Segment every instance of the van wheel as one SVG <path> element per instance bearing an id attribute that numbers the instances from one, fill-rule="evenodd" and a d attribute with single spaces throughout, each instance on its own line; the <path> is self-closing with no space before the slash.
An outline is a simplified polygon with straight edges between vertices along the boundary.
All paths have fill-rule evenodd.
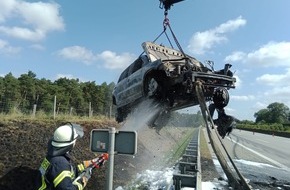
<path id="1" fill-rule="evenodd" d="M 148 97 L 152 97 L 156 95 L 158 91 L 159 85 L 155 78 L 150 76 L 148 78 L 147 76 L 145 87 L 145 92 Z"/>
<path id="2" fill-rule="evenodd" d="M 125 116 L 123 112 L 122 108 L 117 108 L 116 115 L 115 116 L 115 120 L 119 123 L 125 120 L 124 119 Z"/>

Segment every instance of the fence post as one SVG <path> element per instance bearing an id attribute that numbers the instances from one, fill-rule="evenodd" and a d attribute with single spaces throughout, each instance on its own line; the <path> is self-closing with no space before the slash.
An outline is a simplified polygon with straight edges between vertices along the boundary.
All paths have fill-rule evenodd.
<path id="1" fill-rule="evenodd" d="M 91 116 L 91 102 L 89 102 L 89 114 L 88 115 L 90 119 Z"/>
<path id="2" fill-rule="evenodd" d="M 35 103 L 33 106 L 33 110 L 32 117 L 35 118 L 36 113 L 36 109 L 37 105 Z"/>
<path id="3" fill-rule="evenodd" d="M 56 115 L 56 95 L 54 98 L 54 108 L 53 111 L 54 109 L 53 113 L 53 117 L 55 121 Z"/>
<path id="4" fill-rule="evenodd" d="M 72 115 L 73 107 L 70 107 L 70 111 L 69 115 L 71 116 Z"/>
<path id="5" fill-rule="evenodd" d="M 110 105 L 109 114 L 109 119 L 111 119 L 112 109 L 112 104 Z"/>

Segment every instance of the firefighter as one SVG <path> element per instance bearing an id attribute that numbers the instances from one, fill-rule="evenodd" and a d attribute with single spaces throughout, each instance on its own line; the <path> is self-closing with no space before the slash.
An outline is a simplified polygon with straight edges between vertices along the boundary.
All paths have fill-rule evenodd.
<path id="1" fill-rule="evenodd" d="M 212 120 L 217 127 L 218 132 L 221 137 L 224 138 L 225 136 L 230 134 L 235 126 L 235 121 L 239 121 L 237 119 L 232 116 L 226 114 L 225 111 L 224 106 L 225 108 L 228 104 L 229 100 L 229 96 L 228 91 L 224 88 L 217 88 L 214 93 L 213 96 L 213 103 L 209 105 L 209 110 L 211 118 L 213 117 L 214 113 L 214 111 L 217 111 L 218 115 L 217 119 Z"/>
<path id="2" fill-rule="evenodd" d="M 47 189 L 54 190 L 83 190 L 87 183 L 90 177 L 91 173 L 87 174 L 81 178 L 77 181 L 74 180 L 83 170 L 91 164 L 95 160 L 89 161 L 85 161 L 75 167 L 71 160 L 70 152 L 74 147 L 77 139 L 81 138 L 84 134 L 81 126 L 76 124 L 68 123 L 61 126 L 56 129 L 52 138 L 49 140 L 48 145 L 47 155 L 43 160 L 39 169 L 39 176 L 37 180 L 37 190 L 43 190 Z"/>
<path id="3" fill-rule="evenodd" d="M 218 118 L 213 120 L 214 123 L 217 127 L 218 132 L 220 136 L 224 139 L 225 136 L 230 134 L 235 126 L 235 121 L 236 119 L 232 116 L 226 114 L 224 108 L 218 109 L 220 108 L 216 108 L 214 104 L 210 104 L 209 106 L 209 110 L 212 114 L 213 116 L 213 112 L 216 110 L 218 114 Z"/>

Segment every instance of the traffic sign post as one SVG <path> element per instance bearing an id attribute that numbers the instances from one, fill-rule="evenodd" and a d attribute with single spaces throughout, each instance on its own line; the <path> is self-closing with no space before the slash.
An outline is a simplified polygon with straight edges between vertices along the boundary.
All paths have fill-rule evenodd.
<path id="1" fill-rule="evenodd" d="M 113 186 L 113 182 L 114 162 L 114 155 L 116 154 L 131 155 L 135 155 L 137 152 L 137 135 L 136 131 L 118 131 L 113 127 L 112 127 L 108 129 L 95 129 L 91 131 L 90 144 L 90 148 L 92 152 L 101 153 L 108 153 L 109 155 L 109 163 L 107 173 L 107 180 L 106 189 L 108 190 L 112 190 Z"/>
<path id="2" fill-rule="evenodd" d="M 108 144 L 109 151 L 108 149 L 109 157 L 109 164 L 107 172 L 107 180 L 106 189 L 108 190 L 112 190 L 113 188 L 113 178 L 114 162 L 114 153 L 115 139 L 115 135 L 116 131 L 115 128 L 110 128 L 109 133 L 109 146 Z"/>

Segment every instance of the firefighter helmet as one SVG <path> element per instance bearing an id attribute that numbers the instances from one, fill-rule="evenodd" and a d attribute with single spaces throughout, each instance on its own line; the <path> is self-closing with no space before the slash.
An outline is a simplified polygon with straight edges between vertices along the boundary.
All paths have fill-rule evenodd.
<path id="1" fill-rule="evenodd" d="M 69 123 L 66 124 L 61 126 L 56 129 L 55 131 L 51 142 L 52 146 L 59 148 L 64 147 L 66 147 L 75 143 L 76 139 L 80 138 L 83 136 L 83 132 L 82 128 L 78 125 Z"/>

